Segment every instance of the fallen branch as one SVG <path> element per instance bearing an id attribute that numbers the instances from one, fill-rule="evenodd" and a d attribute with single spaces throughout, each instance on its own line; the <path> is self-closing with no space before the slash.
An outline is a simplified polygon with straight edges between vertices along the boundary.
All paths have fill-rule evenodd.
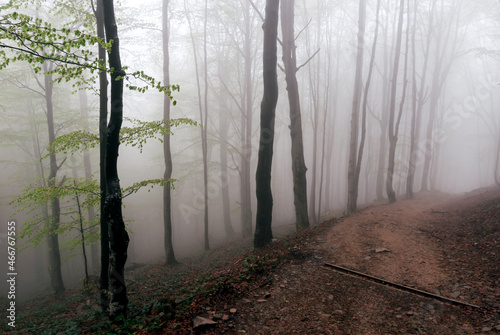
<path id="1" fill-rule="evenodd" d="M 354 275 L 383 285 L 395 288 L 415 294 L 430 298 L 431 298 L 455 305 L 463 307 L 463 306 L 470 307 L 478 309 L 482 309 L 481 307 L 451 299 L 438 295 L 416 289 L 406 286 L 394 283 L 387 280 L 382 279 L 369 275 L 352 270 L 328 263 L 324 263 L 324 266 L 328 267 L 340 272 L 346 273 L 350 275 Z"/>
<path id="2" fill-rule="evenodd" d="M 432 213 L 445 214 L 449 212 L 447 211 L 441 211 L 432 209 L 431 212 Z"/>

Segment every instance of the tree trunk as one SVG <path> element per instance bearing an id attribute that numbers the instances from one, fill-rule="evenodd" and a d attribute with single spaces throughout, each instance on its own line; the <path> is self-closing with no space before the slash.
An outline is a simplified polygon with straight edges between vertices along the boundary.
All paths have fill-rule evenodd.
<path id="1" fill-rule="evenodd" d="M 106 71 L 99 72 L 99 133 L 100 145 L 99 147 L 100 153 L 100 236 L 101 254 L 100 258 L 101 262 L 99 287 L 100 295 L 100 303 L 102 311 L 107 313 L 109 306 L 109 240 L 108 223 L 105 211 L 106 195 L 106 156 L 107 134 L 107 117 L 108 111 L 107 100 L 107 88 L 108 84 Z M 95 13 L 97 24 L 97 36 L 103 39 L 105 38 L 104 25 L 103 0 L 97 0 L 96 12 Z M 106 63 L 106 50 L 99 45 L 98 56 L 103 67 Z"/>
<path id="2" fill-rule="evenodd" d="M 252 42 L 252 29 L 251 24 L 250 5 L 249 1 L 244 1 L 245 5 L 244 10 L 245 30 L 244 45 L 243 51 L 244 55 L 245 69 L 244 90 L 242 97 L 242 106 L 244 106 L 241 118 L 241 143 L 240 164 L 241 168 L 240 175 L 240 191 L 241 213 L 241 227 L 243 237 L 251 236 L 252 232 L 252 218 L 251 195 L 251 167 L 252 145 L 251 141 L 252 133 L 253 92 L 252 73 L 252 65 L 253 57 L 251 44 Z"/>
<path id="3" fill-rule="evenodd" d="M 164 231 L 164 239 L 165 261 L 166 265 L 172 265 L 177 263 L 174 252 L 172 237 L 172 224 L 171 201 L 171 183 L 167 182 L 163 187 Z M 169 0 L 163 0 L 162 14 L 163 62 L 163 69 L 164 85 L 166 86 L 170 85 L 169 62 L 169 36 L 170 32 L 169 27 L 169 16 L 168 12 Z M 163 147 L 165 168 L 164 177 L 165 181 L 171 179 L 173 167 L 172 166 L 172 161 L 170 141 L 170 134 L 166 133 L 163 137 Z M 170 116 L 171 101 L 169 96 L 166 93 L 164 96 L 163 115 L 164 122 L 169 122 Z"/>
<path id="4" fill-rule="evenodd" d="M 281 1 L 281 25 L 283 37 L 282 48 L 283 46 L 283 59 L 286 77 L 287 88 L 291 123 L 290 127 L 293 182 L 295 212 L 296 216 L 296 227 L 298 231 L 309 227 L 309 222 L 307 202 L 307 186 L 306 175 L 307 169 L 305 165 L 303 150 L 302 126 L 300 106 L 299 90 L 296 75 L 297 70 L 296 59 L 296 51 L 294 31 L 294 0 Z"/>
<path id="5" fill-rule="evenodd" d="M 495 162 L 494 175 L 494 179 L 496 184 L 500 186 L 500 134 L 498 137 L 497 150 Z"/>
<path id="6" fill-rule="evenodd" d="M 203 175 L 204 179 L 204 250 L 210 250 L 209 237 L 209 230 L 208 207 L 208 141 L 207 137 L 208 117 L 208 81 L 207 36 L 208 8 L 208 0 L 205 0 L 204 27 L 204 43 L 203 47 L 204 51 L 204 114 L 202 117 L 203 121 L 202 134 L 203 165 L 204 169 Z"/>
<path id="7" fill-rule="evenodd" d="M 89 151 L 88 149 L 84 149 L 83 156 L 85 178 L 89 181 L 92 177 L 92 169 Z M 81 114 L 83 119 L 87 122 L 88 118 L 88 103 L 87 96 L 85 91 L 80 91 L 79 98 L 80 98 Z M 98 244 L 93 242 L 90 246 L 91 256 L 91 269 L 97 269 L 99 265 L 99 257 Z M 87 214 L 88 222 L 93 222 L 95 218 L 95 214 L 94 207 L 89 207 Z M 92 226 L 90 229 L 91 234 L 93 235 L 97 234 L 97 227 Z M 84 127 L 87 131 L 89 130 L 87 126 Z"/>
<path id="8" fill-rule="evenodd" d="M 209 243 L 208 226 L 209 225 L 208 218 L 208 165 L 207 130 L 208 102 L 208 77 L 207 50 L 206 46 L 207 40 L 207 20 L 208 2 L 205 1 L 204 47 L 204 51 L 205 71 L 204 69 L 205 86 L 204 103 L 202 99 L 201 87 L 197 54 L 197 50 L 192 27 L 191 20 L 186 0 L 184 2 L 184 6 L 189 27 L 190 33 L 190 37 L 193 48 L 193 53 L 194 57 L 196 78 L 197 86 L 198 104 L 201 126 L 202 126 L 200 130 L 201 134 L 202 150 L 204 190 L 204 249 L 206 250 L 210 249 Z"/>
<path id="9" fill-rule="evenodd" d="M 61 261 L 58 237 L 57 231 L 59 227 L 60 219 L 60 205 L 59 198 L 55 197 L 51 199 L 51 214 L 49 217 L 48 226 L 49 232 L 48 237 L 49 265 L 52 289 L 57 293 L 59 293 L 65 290 L 62 277 L 61 268 Z M 55 140 L 54 120 L 52 95 L 53 91 L 52 76 L 48 74 L 44 75 L 44 83 L 46 106 L 46 115 L 48 128 L 49 146 L 52 146 Z M 50 187 L 56 187 L 56 179 L 58 168 L 56 156 L 54 149 L 50 149 L 49 155 L 50 165 L 50 170 L 47 185 Z M 50 71 L 46 63 L 43 64 L 45 74 L 46 72 Z"/>
<path id="10" fill-rule="evenodd" d="M 123 77 L 125 73 L 122 68 L 120 54 L 118 34 L 114 11 L 113 0 L 103 0 L 104 22 L 107 42 L 113 41 L 109 56 L 109 67 L 113 70 L 111 74 L 111 114 L 107 129 L 106 156 L 106 179 L 107 193 L 105 207 L 105 212 L 109 226 L 110 260 L 109 286 L 111 295 L 109 311 L 110 318 L 114 319 L 120 315 L 126 318 L 128 302 L 124 273 L 124 269 L 127 258 L 127 252 L 129 241 L 129 237 L 124 224 L 122 213 L 122 197 L 117 168 L 117 163 L 119 151 L 119 137 L 123 116 Z"/>
<path id="11" fill-rule="evenodd" d="M 323 207 L 322 208 L 323 193 L 325 165 L 330 166 L 330 157 L 332 150 L 326 150 L 326 146 L 328 118 L 329 104 L 329 98 L 331 81 L 331 58 L 329 54 L 328 56 L 327 75 L 325 81 L 326 81 L 325 90 L 325 104 L 323 108 L 322 143 L 322 150 L 320 168 L 319 189 L 317 221 L 321 222 L 321 218 Z M 325 193 L 329 191 L 330 186 L 327 182 L 325 189 Z M 332 135 L 329 145 L 333 145 L 334 140 Z M 327 210 L 330 208 L 331 204 L 327 202 Z M 325 197 L 326 200 L 326 194 Z"/>
<path id="12" fill-rule="evenodd" d="M 357 199 L 359 188 L 359 183 L 361 168 L 362 160 L 363 156 L 366 137 L 366 123 L 368 104 L 368 97 L 372 79 L 373 70 L 375 63 L 376 49 L 378 40 L 379 24 L 379 18 L 381 1 L 379 0 L 377 1 L 376 18 L 376 22 L 374 38 L 372 46 L 370 63 L 369 65 L 368 76 L 365 84 L 363 96 L 363 101 L 361 109 L 362 119 L 362 124 L 361 137 L 358 152 L 358 156 L 356 161 L 355 176 L 354 178 L 356 186 L 356 198 L 354 199 L 356 208 L 357 206 Z"/>
<path id="13" fill-rule="evenodd" d="M 357 52 L 356 63 L 356 69 L 351 117 L 350 138 L 348 172 L 348 191 L 347 212 L 349 213 L 354 212 L 357 208 L 357 202 L 359 178 L 356 178 L 357 165 L 362 162 L 358 162 L 359 121 L 359 114 L 362 95 L 362 80 L 364 51 L 364 40 L 366 21 L 366 0 L 360 0 L 359 5 L 359 19 Z"/>
<path id="14" fill-rule="evenodd" d="M 393 186 L 393 180 L 395 164 L 395 154 L 401 113 L 399 113 L 397 120 L 395 120 L 396 102 L 397 84 L 399 68 L 402 39 L 402 31 L 404 15 L 404 10 L 405 4 L 404 0 L 400 0 L 400 9 L 397 34 L 397 38 L 395 50 L 395 54 L 394 67 L 391 85 L 391 95 L 389 115 L 389 157 L 387 170 L 386 189 L 387 195 L 390 203 L 394 203 L 396 200 L 396 195 Z M 405 89 L 407 84 L 405 79 Z"/>
<path id="15" fill-rule="evenodd" d="M 258 161 L 256 176 L 257 213 L 256 218 L 256 228 L 254 240 L 254 247 L 259 248 L 263 247 L 270 243 L 273 237 L 271 228 L 272 220 L 273 200 L 271 186 L 271 173 L 273 152 L 274 136 L 275 111 L 278 99 L 277 64 L 277 35 L 279 15 L 279 0 L 266 0 L 266 13 L 263 27 L 264 33 L 263 56 L 263 71 L 264 93 L 261 105 L 260 130 L 260 139 Z"/>
<path id="16" fill-rule="evenodd" d="M 391 85 L 390 81 L 395 67 L 391 66 L 392 60 L 389 48 L 383 48 L 384 52 L 384 57 L 383 61 L 384 65 L 383 78 L 382 109 L 381 115 L 379 120 L 381 129 L 380 134 L 380 142 L 378 154 L 378 163 L 376 187 L 376 194 L 377 200 L 382 201 L 385 199 L 385 187 L 387 159 L 388 147 L 387 149 L 388 129 L 389 109 L 390 103 Z M 392 37 L 392 42 L 390 41 L 389 36 L 390 15 L 387 11 L 384 26 L 384 40 L 385 45 L 394 45 L 395 38 L 397 27 L 396 21 L 394 18 L 394 25 Z M 395 18 L 397 14 L 395 13 Z"/>
<path id="17" fill-rule="evenodd" d="M 321 54 L 318 53 L 316 61 L 316 77 L 313 80 L 312 65 L 309 70 L 310 93 L 313 104 L 313 113 L 311 113 L 313 135 L 312 158 L 312 164 L 311 181 L 310 186 L 311 188 L 309 202 L 310 223 L 317 226 L 321 213 L 321 197 L 322 187 L 321 182 L 323 175 L 323 166 L 324 156 L 322 156 L 320 172 L 320 179 L 318 197 L 318 210 L 316 213 L 316 194 L 318 162 L 318 131 L 319 127 L 320 101 L 320 86 L 322 66 L 320 59 Z M 317 39 L 316 44 L 318 48 L 321 44 L 321 40 L 322 36 L 321 31 L 321 20 L 322 10 L 321 1 L 317 0 L 317 5 Z M 308 47 L 309 45 L 309 33 L 306 35 Z M 323 130 L 323 141 L 325 136 Z"/>
<path id="18" fill-rule="evenodd" d="M 434 76 L 432 82 L 429 117 L 426 132 L 426 144 L 425 157 L 421 187 L 421 190 L 426 191 L 428 188 L 430 169 L 435 149 L 433 145 L 434 137 L 434 126 L 437 120 L 437 106 L 445 82 L 453 63 L 453 58 L 445 61 L 445 56 L 450 54 L 454 57 L 458 49 L 459 45 L 457 41 L 459 30 L 459 24 L 458 19 L 452 36 L 453 21 L 458 17 L 458 13 L 462 3 L 454 3 L 452 7 L 448 8 L 443 2 L 441 5 L 441 16 L 438 20 L 443 24 L 440 24 L 436 33 L 436 41 L 435 64 L 432 72 Z"/>
<path id="19" fill-rule="evenodd" d="M 426 49 L 424 55 L 424 61 L 419 88 L 417 93 L 417 84 L 416 79 L 417 75 L 415 66 L 416 64 L 416 46 L 416 21 L 418 8 L 416 0 L 415 2 L 414 11 L 414 29 L 412 41 L 412 50 L 414 61 L 413 86 L 412 118 L 411 129 L 410 149 L 408 165 L 408 172 L 406 184 L 406 197 L 409 199 L 413 198 L 416 167 L 418 159 L 417 145 L 420 137 L 421 121 L 423 106 L 425 104 L 426 96 L 426 92 L 424 92 L 426 85 L 427 71 L 428 67 L 431 42 L 433 34 L 434 14 L 434 9 L 436 2 L 433 3 L 430 15 L 428 28 Z"/>
<path id="20" fill-rule="evenodd" d="M 218 76 L 221 81 L 217 99 L 219 103 L 219 128 L 220 140 L 219 138 L 220 148 L 219 154 L 220 162 L 220 181 L 223 216 L 224 230 L 227 237 L 232 237 L 235 233 L 231 222 L 229 189 L 228 158 L 228 143 L 229 121 L 228 115 L 230 111 L 227 106 L 227 96 L 224 90 L 224 84 L 223 80 L 226 69 L 223 55 L 219 54 L 219 61 L 217 62 L 218 72 Z M 244 120 L 244 114 L 242 109 L 242 113 L 240 121 Z M 222 54 L 227 51 L 223 49 Z M 240 192 L 241 190 L 241 183 L 240 185 Z"/>

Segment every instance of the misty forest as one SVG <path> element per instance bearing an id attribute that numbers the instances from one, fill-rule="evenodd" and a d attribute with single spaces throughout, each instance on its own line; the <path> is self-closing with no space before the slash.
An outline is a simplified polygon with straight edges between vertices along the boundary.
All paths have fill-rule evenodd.
<path id="1" fill-rule="evenodd" d="M 500 104 L 500 3 L 495 0 L 352 0 L 122 1 L 13 0 L 0 2 L 0 147 L 2 164 L 0 210 L 1 268 L 8 280 L 1 283 L 2 331 L 23 334 L 121 333 L 126 334 L 256 333 L 344 334 L 393 333 L 405 326 L 403 333 L 473 333 L 477 331 L 500 331 L 499 265 Z M 332 263 L 434 294 L 412 299 L 387 287 L 326 269 Z M 384 311 L 384 317 L 369 315 L 370 306 Z M 467 275 L 466 264 L 483 276 Z M 354 293 L 357 300 L 345 300 Z"/>

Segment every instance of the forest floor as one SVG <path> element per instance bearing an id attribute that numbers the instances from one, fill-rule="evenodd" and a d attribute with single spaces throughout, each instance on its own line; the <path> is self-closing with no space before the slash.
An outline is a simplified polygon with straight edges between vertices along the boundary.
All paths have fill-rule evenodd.
<path id="1" fill-rule="evenodd" d="M 59 315 L 65 315 L 66 329 L 72 328 L 82 333 L 186 334 L 500 334 L 500 188 L 488 188 L 458 196 L 429 192 L 417 194 L 414 200 L 401 200 L 393 204 L 380 204 L 367 207 L 349 215 L 273 242 L 269 247 L 257 252 L 251 250 L 251 241 L 236 242 L 188 260 L 171 269 L 159 264 L 131 270 L 128 276 L 132 316 L 121 326 L 112 325 L 96 311 L 94 298 L 81 298 L 82 294 L 67 292 L 65 298 L 47 298 L 23 306 L 27 311 L 56 303 L 70 305 L 65 308 L 60 307 Z M 324 264 L 336 265 L 473 306 L 466 306 L 412 293 L 357 276 L 336 271 Z M 38 322 L 43 316 L 27 312 L 18 333 L 51 333 L 46 320 Z"/>

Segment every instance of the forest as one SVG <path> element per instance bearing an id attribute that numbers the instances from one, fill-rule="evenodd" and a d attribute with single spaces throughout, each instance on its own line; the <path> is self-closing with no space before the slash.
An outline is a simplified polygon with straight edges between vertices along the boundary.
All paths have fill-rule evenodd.
<path id="1" fill-rule="evenodd" d="M 309 230 L 373 204 L 395 204 L 430 192 L 457 195 L 500 184 L 499 42 L 500 4 L 497 0 L 344 0 L 132 1 L 9 0 L 0 2 L 0 150 L 2 159 L 0 218 L 1 271 L 15 281 L 15 299 L 10 298 L 13 286 L 3 281 L 1 299 L 19 304 L 40 295 L 62 294 L 73 287 L 94 290 L 96 302 L 112 321 L 130 315 L 127 269 L 160 262 L 167 272 L 185 260 L 230 242 L 247 241 L 257 251 L 268 247 L 287 234 Z"/>

